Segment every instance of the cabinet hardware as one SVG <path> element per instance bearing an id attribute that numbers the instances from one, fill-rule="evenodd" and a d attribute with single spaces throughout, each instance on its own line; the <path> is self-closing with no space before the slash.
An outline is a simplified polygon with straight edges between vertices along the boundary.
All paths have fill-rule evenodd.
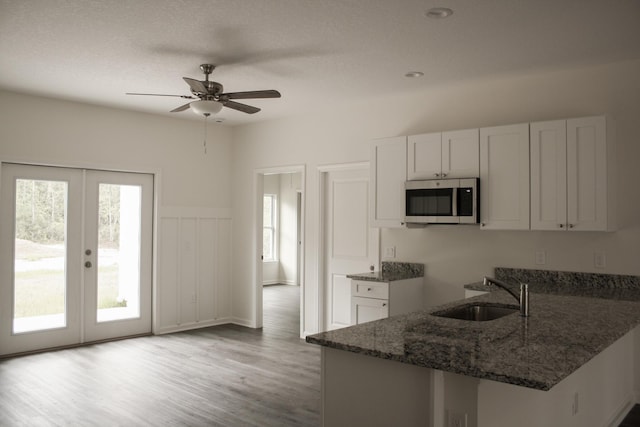
<path id="1" fill-rule="evenodd" d="M 90 261 L 86 261 L 84 265 L 86 268 L 90 268 L 92 267 L 92 263 Z"/>
<path id="2" fill-rule="evenodd" d="M 91 249 L 86 249 L 85 252 L 86 255 L 88 256 L 92 254 L 92 253 Z"/>
<path id="3" fill-rule="evenodd" d="M 564 224 L 559 224 L 559 228 L 564 228 Z"/>
<path id="4" fill-rule="evenodd" d="M 573 224 L 569 224 L 568 227 L 570 228 L 574 228 L 575 225 Z"/>

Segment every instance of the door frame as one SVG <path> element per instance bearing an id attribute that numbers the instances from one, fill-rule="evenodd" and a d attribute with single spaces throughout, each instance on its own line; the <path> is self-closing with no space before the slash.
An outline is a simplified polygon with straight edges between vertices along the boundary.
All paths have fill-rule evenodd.
<path id="1" fill-rule="evenodd" d="M 297 260 L 297 264 L 301 270 L 299 273 L 300 277 L 300 327 L 299 336 L 304 338 L 305 298 L 305 228 L 306 165 L 285 166 L 254 169 L 254 195 L 253 208 L 254 214 L 253 246 L 254 262 L 252 272 L 254 286 L 252 291 L 253 319 L 253 328 L 263 328 L 263 263 L 262 258 L 263 224 L 263 209 L 264 175 L 275 174 L 301 173 L 301 211 L 300 215 L 301 221 L 300 227 L 301 233 L 299 238 L 301 242 L 300 259 Z"/>
<path id="2" fill-rule="evenodd" d="M 325 320 L 325 311 L 327 302 L 325 300 L 326 290 L 326 276 L 327 260 L 325 256 L 327 229 L 325 210 L 326 193 L 327 189 L 325 183 L 327 174 L 331 172 L 352 170 L 357 169 L 365 169 L 370 170 L 370 162 L 369 161 L 359 162 L 323 165 L 317 167 L 318 196 L 318 217 L 317 228 L 318 232 L 317 271 L 317 297 L 318 323 L 318 332 L 324 332 L 326 328 Z M 378 265 L 380 261 L 380 250 L 378 247 Z"/>
<path id="3" fill-rule="evenodd" d="M 158 283 L 158 256 L 159 232 L 158 228 L 159 220 L 159 208 L 161 204 L 162 193 L 161 189 L 162 175 L 162 170 L 148 167 L 137 169 L 127 168 L 109 163 L 101 164 L 79 161 L 73 161 L 61 163 L 53 162 L 45 162 L 30 160 L 23 158 L 16 158 L 9 156 L 0 157 L 0 170 L 3 163 L 15 164 L 28 166 L 49 167 L 56 167 L 70 169 L 80 169 L 93 170 L 109 172 L 135 173 L 148 174 L 153 176 L 153 184 L 152 188 L 153 192 L 152 209 L 151 252 L 151 334 L 154 335 L 157 330 L 157 321 L 158 293 L 157 289 Z M 3 184 L 1 178 L 0 180 L 0 188 Z M 79 344 L 86 345 L 86 341 Z"/>

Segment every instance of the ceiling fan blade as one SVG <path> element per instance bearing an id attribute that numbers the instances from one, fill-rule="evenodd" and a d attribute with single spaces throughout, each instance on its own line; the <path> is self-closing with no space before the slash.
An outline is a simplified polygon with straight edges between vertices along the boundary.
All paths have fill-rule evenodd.
<path id="1" fill-rule="evenodd" d="M 192 90 L 193 91 L 197 93 L 208 93 L 207 89 L 202 82 L 191 78 L 185 77 L 183 77 L 183 80 L 189 85 Z"/>
<path id="2" fill-rule="evenodd" d="M 222 103 L 226 107 L 233 109 L 250 114 L 253 114 L 258 112 L 262 109 L 259 108 L 240 103 L 239 103 L 232 101 L 227 101 Z"/>
<path id="3" fill-rule="evenodd" d="M 276 90 L 261 90 L 259 91 L 253 91 L 237 92 L 221 94 L 219 97 L 229 99 L 246 99 L 269 98 L 280 98 L 281 94 Z"/>
<path id="4" fill-rule="evenodd" d="M 183 111 L 190 108 L 190 103 L 188 103 L 169 111 L 172 112 L 178 112 Z"/>
<path id="5" fill-rule="evenodd" d="M 195 99 L 197 98 L 193 96 L 183 95 L 176 95 L 162 94 L 158 94 L 138 93 L 126 93 L 126 95 L 134 95 L 151 96 L 155 96 L 174 97 L 179 97 L 185 99 Z"/>

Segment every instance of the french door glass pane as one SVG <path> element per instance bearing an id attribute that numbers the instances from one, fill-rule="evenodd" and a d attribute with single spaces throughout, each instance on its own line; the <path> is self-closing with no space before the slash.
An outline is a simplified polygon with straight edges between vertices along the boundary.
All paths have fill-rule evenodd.
<path id="1" fill-rule="evenodd" d="M 136 318 L 140 316 L 140 253 L 141 219 L 141 190 L 139 186 L 109 184 L 100 183 L 99 188 L 99 196 L 97 288 L 97 321 L 101 322 L 125 319 Z"/>
<path id="2" fill-rule="evenodd" d="M 68 187 L 67 182 L 38 180 L 17 179 L 15 197 L 14 293 L 13 332 L 19 333 L 66 327 L 66 257 L 67 197 Z"/>

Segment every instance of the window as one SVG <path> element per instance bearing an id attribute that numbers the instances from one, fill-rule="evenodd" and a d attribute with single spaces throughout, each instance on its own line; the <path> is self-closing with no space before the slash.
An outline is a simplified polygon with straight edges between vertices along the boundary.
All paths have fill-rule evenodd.
<path id="1" fill-rule="evenodd" d="M 276 260 L 276 200 L 276 194 L 265 194 L 263 198 L 263 261 L 267 262 Z"/>

